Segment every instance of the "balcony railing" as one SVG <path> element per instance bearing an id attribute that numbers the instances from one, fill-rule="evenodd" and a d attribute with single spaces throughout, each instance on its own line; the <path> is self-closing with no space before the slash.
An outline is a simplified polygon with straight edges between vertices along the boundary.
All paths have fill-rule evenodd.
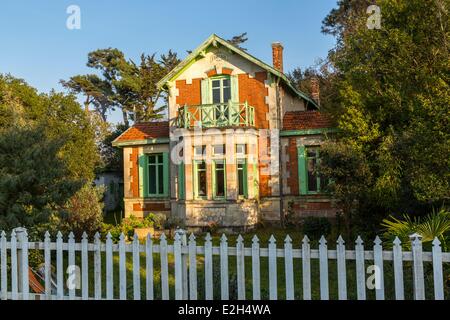
<path id="1" fill-rule="evenodd" d="M 179 108 L 178 113 L 178 127 L 187 129 L 197 127 L 222 127 L 245 126 L 254 126 L 254 107 L 249 106 L 247 102 L 243 103 L 234 103 L 230 102 L 225 104 L 214 104 L 191 106 L 186 105 Z"/>

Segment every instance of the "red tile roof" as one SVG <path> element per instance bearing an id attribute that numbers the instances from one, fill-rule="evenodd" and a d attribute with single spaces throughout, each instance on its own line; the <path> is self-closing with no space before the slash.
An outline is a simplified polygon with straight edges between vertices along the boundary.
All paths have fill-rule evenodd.
<path id="1" fill-rule="evenodd" d="M 166 121 L 162 122 L 148 122 L 140 123 L 136 124 L 128 129 L 114 141 L 117 142 L 127 141 L 134 140 L 141 140 L 159 138 L 169 138 L 169 123 Z"/>
<path id="2" fill-rule="evenodd" d="M 331 128 L 335 127 L 331 118 L 327 114 L 317 111 L 290 111 L 285 113 L 283 120 L 283 130 L 293 130 L 312 129 L 327 128 Z"/>

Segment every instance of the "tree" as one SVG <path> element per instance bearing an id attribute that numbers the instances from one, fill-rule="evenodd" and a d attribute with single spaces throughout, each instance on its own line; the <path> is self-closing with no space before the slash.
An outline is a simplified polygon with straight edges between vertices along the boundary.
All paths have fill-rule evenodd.
<path id="1" fill-rule="evenodd" d="M 120 50 L 113 48 L 94 50 L 88 54 L 87 66 L 98 70 L 101 75 L 79 75 L 72 77 L 67 81 L 61 80 L 61 83 L 73 93 L 85 95 L 85 107 L 92 104 L 95 110 L 101 114 L 103 119 L 106 120 L 106 112 L 117 107 L 121 109 L 124 123 L 128 128 L 130 119 L 137 122 L 160 118 L 162 112 L 166 106 L 158 103 L 164 93 L 157 89 L 156 83 L 175 66 L 179 61 L 177 54 L 170 50 L 167 54 L 161 54 L 160 60 L 156 60 L 156 54 L 148 55 L 142 54 L 139 63 L 126 59 L 124 54 Z"/>
<path id="2" fill-rule="evenodd" d="M 0 228 L 6 231 L 18 226 L 30 227 L 47 222 L 52 214 L 56 214 L 58 210 L 82 185 L 81 181 L 70 177 L 69 169 L 60 155 L 65 143 L 62 139 L 50 139 L 46 136 L 44 128 L 38 126 L 34 127 L 11 126 L 5 129 L 0 130 Z"/>
<path id="3" fill-rule="evenodd" d="M 73 95 L 66 95 L 52 91 L 48 94 L 38 94 L 35 89 L 22 80 L 13 77 L 0 75 L 0 123 L 2 129 L 19 125 L 40 126 L 48 138 L 64 141 L 59 153 L 68 168 L 70 177 L 90 182 L 94 177 L 94 169 L 99 160 L 95 139 L 95 129 L 92 125 L 89 115 L 85 113 Z"/>
<path id="4" fill-rule="evenodd" d="M 249 39 L 245 36 L 247 36 L 247 32 L 244 32 L 244 33 L 234 36 L 230 39 L 226 41 L 230 42 L 233 45 L 242 50 L 247 51 L 247 49 L 242 47 L 241 44 L 246 42 Z"/>
<path id="5" fill-rule="evenodd" d="M 366 2 L 362 1 L 339 1 L 338 6 L 324 22 L 324 31 L 336 35 L 339 41 L 337 47 L 329 54 L 328 59 L 335 73 L 334 85 L 337 90 L 330 109 L 338 123 L 341 143 L 348 145 L 367 160 L 372 179 L 367 181 L 368 192 L 358 198 L 361 207 L 368 206 L 387 214 L 394 212 L 421 215 L 429 211 L 431 207 L 441 205 L 450 199 L 450 108 L 450 60 L 449 51 L 450 29 L 448 10 L 450 6 L 449 0 L 426 2 L 419 0 L 383 0 L 376 3 L 381 7 L 382 21 L 380 30 L 367 28 Z M 340 166 L 331 167 L 338 173 Z"/>

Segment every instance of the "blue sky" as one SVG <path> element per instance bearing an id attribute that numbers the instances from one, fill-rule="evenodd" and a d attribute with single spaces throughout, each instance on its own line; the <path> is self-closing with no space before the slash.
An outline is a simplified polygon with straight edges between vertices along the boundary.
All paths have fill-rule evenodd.
<path id="1" fill-rule="evenodd" d="M 149 0 L 145 1 L 87 0 L 42 0 L 38 1 L 10 0 L 0 3 L 0 73 L 9 73 L 25 80 L 40 91 L 47 92 L 53 88 L 59 91 L 63 90 L 59 83 L 59 79 L 67 79 L 73 75 L 93 72 L 85 66 L 88 52 L 100 48 L 115 47 L 123 51 L 128 58 L 137 59 L 141 53 L 165 53 L 169 48 L 179 53 L 183 59 L 186 55 L 186 50 L 193 49 L 205 40 L 210 34 L 215 33 L 226 39 L 246 31 L 249 39 L 245 45 L 248 52 L 264 61 L 271 63 L 271 42 L 280 41 L 284 46 L 284 67 L 287 72 L 296 67 L 306 67 L 314 64 L 318 58 L 324 58 L 335 43 L 334 38 L 321 34 L 321 22 L 330 10 L 336 6 L 336 0 L 243 0 L 209 1 L 203 0 L 177 1 Z M 67 15 L 66 10 L 69 5 L 78 5 L 81 10 L 81 30 L 70 30 L 66 28 Z M 108 118 L 114 122 L 120 121 L 120 115 L 116 112 Z"/>

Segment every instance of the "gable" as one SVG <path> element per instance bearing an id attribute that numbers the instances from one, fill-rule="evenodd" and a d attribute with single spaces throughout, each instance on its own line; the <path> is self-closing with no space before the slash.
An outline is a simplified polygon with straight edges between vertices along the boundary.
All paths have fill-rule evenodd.
<path id="1" fill-rule="evenodd" d="M 194 64 L 206 58 L 203 62 L 200 62 L 200 64 L 208 63 L 208 56 L 210 60 L 222 52 L 227 56 L 229 63 L 243 71 L 249 69 L 258 67 L 261 70 L 267 71 L 272 76 L 280 78 L 282 84 L 286 86 L 295 96 L 318 108 L 318 105 L 308 96 L 294 87 L 285 74 L 281 72 L 246 52 L 234 46 L 225 40 L 213 34 L 186 58 L 162 79 L 158 83 L 158 88 L 162 90 L 167 90 L 170 82 L 178 79 L 188 70 L 195 70 L 190 68 Z M 205 77 L 204 70 L 199 70 L 204 75 L 200 76 L 196 78 L 201 78 Z M 192 79 L 192 75 L 188 74 L 186 79 Z M 242 72 L 252 75 L 253 71 L 248 72 Z"/>

